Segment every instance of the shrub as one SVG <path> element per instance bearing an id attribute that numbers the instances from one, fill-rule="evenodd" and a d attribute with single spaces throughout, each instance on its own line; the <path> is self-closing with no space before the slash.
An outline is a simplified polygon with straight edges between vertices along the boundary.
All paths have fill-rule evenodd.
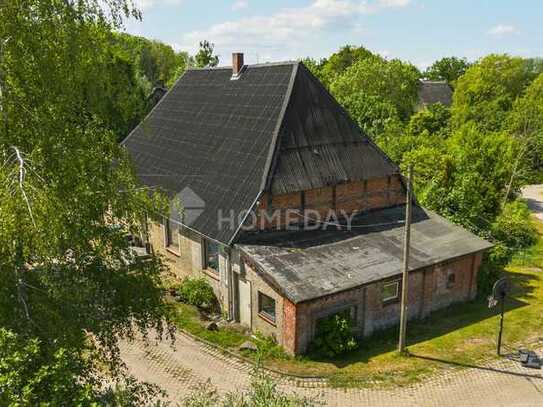
<path id="1" fill-rule="evenodd" d="M 491 293 L 494 283 L 499 279 L 501 274 L 504 270 L 505 265 L 510 261 L 513 252 L 502 244 L 497 244 L 485 254 L 481 267 L 477 275 L 477 287 L 478 291 L 477 293 L 479 298 L 486 298 Z"/>
<path id="2" fill-rule="evenodd" d="M 536 231 L 531 219 L 531 214 L 526 203 L 520 200 L 516 200 L 506 204 L 500 214 L 492 224 L 492 233 L 495 238 L 502 242 L 510 248 L 513 249 L 525 248 L 535 243 L 536 239 Z"/>
<path id="3" fill-rule="evenodd" d="M 186 278 L 178 289 L 178 294 L 180 295 L 182 302 L 202 308 L 208 308 L 213 307 L 217 304 L 217 300 L 212 288 L 204 278 Z"/>
<path id="4" fill-rule="evenodd" d="M 318 321 L 315 337 L 310 346 L 310 352 L 324 355 L 328 357 L 333 357 L 356 349 L 358 345 L 352 333 L 352 319 L 348 310 L 330 316 Z"/>
<path id="5" fill-rule="evenodd" d="M 287 359 L 289 356 L 284 350 L 277 342 L 275 338 L 271 336 L 266 336 L 260 332 L 256 332 L 253 338 L 258 348 L 258 356 L 264 359 L 270 358 L 273 359 Z"/>

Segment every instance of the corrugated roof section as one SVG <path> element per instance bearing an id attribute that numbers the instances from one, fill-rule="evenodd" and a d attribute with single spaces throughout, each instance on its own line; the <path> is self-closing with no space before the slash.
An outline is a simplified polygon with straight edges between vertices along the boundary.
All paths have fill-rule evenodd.
<path id="1" fill-rule="evenodd" d="M 269 181 L 273 195 L 323 187 L 348 181 L 363 180 L 375 177 L 383 177 L 398 173 L 398 168 L 361 131 L 351 118 L 312 74 L 304 66 L 300 64 L 287 110 L 281 128 L 276 160 Z"/>

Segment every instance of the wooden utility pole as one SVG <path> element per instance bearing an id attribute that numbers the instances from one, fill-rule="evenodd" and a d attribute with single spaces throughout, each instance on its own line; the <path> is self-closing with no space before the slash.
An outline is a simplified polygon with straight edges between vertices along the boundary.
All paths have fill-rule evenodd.
<path id="1" fill-rule="evenodd" d="M 412 163 L 410 164 L 408 170 L 408 174 L 406 204 L 406 210 L 404 231 L 405 231 L 404 237 L 403 270 L 402 288 L 401 297 L 400 331 L 398 350 L 400 354 L 406 354 L 406 338 L 407 316 L 408 286 L 409 251 L 410 249 L 410 233 L 412 209 L 412 191 L 413 169 Z"/>

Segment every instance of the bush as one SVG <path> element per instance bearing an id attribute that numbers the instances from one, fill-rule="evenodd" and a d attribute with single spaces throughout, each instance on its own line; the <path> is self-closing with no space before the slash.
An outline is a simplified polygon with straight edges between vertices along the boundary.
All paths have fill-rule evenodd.
<path id="1" fill-rule="evenodd" d="M 535 243 L 536 239 L 536 231 L 531 219 L 531 214 L 527 205 L 524 201 L 516 200 L 506 204 L 500 214 L 493 223 L 491 228 L 493 236 L 498 240 L 502 242 L 511 249 L 518 249 L 527 247 Z"/>
<path id="2" fill-rule="evenodd" d="M 282 347 L 279 345 L 274 337 L 264 335 L 260 332 L 256 332 L 253 338 L 258 348 L 258 355 L 263 359 L 271 358 L 276 360 L 279 359 L 288 359 L 289 357 Z"/>
<path id="3" fill-rule="evenodd" d="M 494 283 L 499 279 L 501 274 L 504 270 L 505 265 L 511 260 L 513 251 L 501 244 L 497 244 L 485 254 L 483 261 L 477 276 L 477 287 L 478 291 L 477 293 L 479 298 L 485 298 L 491 293 Z"/>
<path id="4" fill-rule="evenodd" d="M 183 302 L 202 308 L 207 308 L 214 307 L 217 303 L 216 297 L 212 288 L 204 278 L 186 278 L 177 291 Z"/>
<path id="5" fill-rule="evenodd" d="M 358 345 L 352 333 L 352 319 L 349 311 L 343 311 L 318 321 L 317 325 L 316 334 L 310 346 L 310 352 L 324 355 L 328 357 L 333 357 L 356 349 Z"/>

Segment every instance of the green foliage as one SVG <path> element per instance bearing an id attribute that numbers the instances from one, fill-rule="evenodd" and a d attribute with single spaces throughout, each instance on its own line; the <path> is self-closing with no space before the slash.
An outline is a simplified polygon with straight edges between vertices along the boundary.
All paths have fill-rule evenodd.
<path id="1" fill-rule="evenodd" d="M 355 100 L 356 94 L 363 93 L 367 97 L 379 98 L 382 102 L 386 102 L 395 108 L 399 117 L 403 120 L 407 120 L 411 114 L 417 99 L 419 72 L 413 65 L 397 60 L 388 61 L 378 56 L 371 56 L 357 61 L 352 65 L 341 75 L 334 79 L 330 86 L 332 94 L 341 101 Z M 357 112 L 352 111 L 356 119 Z M 377 109 L 382 111 L 382 106 Z"/>
<path id="2" fill-rule="evenodd" d="M 352 319 L 348 310 L 322 319 L 317 322 L 316 332 L 313 340 L 310 346 L 310 352 L 322 355 L 329 357 L 333 357 L 356 349 L 358 345 L 352 333 Z"/>
<path id="3" fill-rule="evenodd" d="M 276 339 L 271 336 L 266 336 L 260 332 L 257 332 L 254 336 L 254 341 L 257 346 L 258 350 L 258 357 L 264 360 L 269 358 L 275 360 L 286 359 L 289 357 L 281 346 L 277 343 Z"/>
<path id="4" fill-rule="evenodd" d="M 92 387 L 87 383 L 78 382 L 78 378 L 89 368 L 78 354 L 63 348 L 55 349 L 50 357 L 42 344 L 38 339 L 27 340 L 10 331 L 0 328 L 0 404 L 4 406 L 29 405 L 79 405 L 86 406 L 90 405 L 93 399 Z"/>
<path id="5" fill-rule="evenodd" d="M 523 95 L 514 102 L 512 109 L 508 114 L 506 126 L 511 133 L 525 145 L 525 151 L 522 158 L 530 162 L 530 166 L 533 171 L 538 172 L 543 168 L 543 74 L 540 74 L 530 85 L 526 90 Z"/>
<path id="6" fill-rule="evenodd" d="M 411 117 L 406 130 L 408 134 L 415 135 L 420 135 L 425 131 L 431 134 L 437 134 L 443 131 L 448 126 L 450 117 L 450 110 L 445 106 L 440 103 L 436 103 L 416 113 Z"/>
<path id="7" fill-rule="evenodd" d="M 142 119 L 152 106 L 147 101 L 155 86 L 172 86 L 174 82 L 185 70 L 190 59 L 186 53 L 176 53 L 170 46 L 160 42 L 122 33 L 115 33 L 110 40 L 108 46 L 104 48 L 104 52 L 109 52 L 118 66 L 118 73 L 116 77 L 112 78 L 108 87 L 111 92 L 101 97 L 110 105 L 105 105 L 101 115 L 107 126 L 115 131 L 119 140 L 123 139 Z M 103 83 L 108 83 L 110 76 L 105 74 Z"/>
<path id="8" fill-rule="evenodd" d="M 323 71 L 323 67 L 326 62 L 325 58 L 320 60 L 321 61 L 316 61 L 315 59 L 308 57 L 301 59 L 301 61 L 304 65 L 315 77 L 319 79 L 320 82 L 326 86 L 328 82 L 324 75 Z"/>
<path id="9" fill-rule="evenodd" d="M 125 151 L 118 144 L 111 120 L 104 113 L 124 103 L 114 100 L 128 66 L 125 59 L 110 48 L 122 18 L 130 12 L 130 5 L 122 0 L 107 1 L 109 8 L 102 14 L 103 1 L 89 0 L 74 3 L 52 0 L 9 2 L 0 7 L 0 85 L 1 89 L 0 138 L 0 326 L 15 335 L 22 348 L 8 348 L 7 353 L 32 356 L 32 361 L 18 366 L 18 357 L 1 359 L 22 372 L 19 383 L 12 391 L 14 397 L 33 399 L 60 399 L 72 388 L 74 397 L 96 398 L 102 393 L 101 386 L 91 380 L 99 373 L 97 365 L 111 372 L 110 381 L 115 381 L 121 373 L 118 344 L 120 338 L 154 330 L 162 336 L 169 313 L 164 303 L 160 277 L 163 266 L 158 258 L 129 265 L 124 260 L 130 255 L 126 233 L 140 234 L 146 214 L 164 210 L 164 199 L 139 188 Z M 40 383 L 46 383 L 50 394 L 42 395 Z"/>
<path id="10" fill-rule="evenodd" d="M 214 406 L 229 407 L 315 407 L 323 404 L 315 398 L 302 397 L 295 394 L 289 394 L 284 392 L 279 389 L 277 384 L 266 372 L 257 367 L 252 371 L 252 378 L 250 388 L 246 391 L 235 391 L 228 393 L 223 397 L 219 396 L 217 391 L 208 380 L 204 385 L 196 387 L 190 395 L 185 398 L 182 405 L 185 407 L 210 407 Z"/>
<path id="11" fill-rule="evenodd" d="M 213 44 L 206 40 L 200 42 L 200 48 L 198 52 L 194 57 L 197 68 L 213 67 L 217 66 L 219 62 L 219 57 L 213 54 L 214 50 L 214 44 Z"/>
<path id="12" fill-rule="evenodd" d="M 424 73 L 425 77 L 431 80 L 444 80 L 454 87 L 456 80 L 463 75 L 470 66 L 466 58 L 459 58 L 454 56 L 452 57 L 445 57 L 433 63 Z"/>
<path id="13" fill-rule="evenodd" d="M 500 211 L 505 195 L 505 189 L 510 179 L 514 162 L 519 150 L 519 143 L 504 133 L 484 133 L 479 131 L 475 125 L 466 125 L 452 134 L 444 143 L 441 151 L 435 158 L 436 164 L 432 165 L 431 159 L 427 161 L 428 167 L 422 170 L 428 178 L 418 178 L 418 197 L 422 204 L 448 217 L 452 220 L 477 233 L 487 234 L 491 222 Z M 512 190 L 518 190 L 519 184 L 514 180 Z"/>
<path id="14" fill-rule="evenodd" d="M 217 300 L 212 288 L 205 278 L 186 278 L 178 289 L 178 294 L 181 296 L 182 300 L 188 304 L 200 307 L 206 308 L 214 306 L 217 304 Z"/>
<path id="15" fill-rule="evenodd" d="M 327 59 L 321 60 L 319 64 L 320 70 L 320 78 L 326 86 L 327 86 L 339 76 L 345 72 L 348 68 L 358 61 L 374 57 L 374 54 L 362 46 L 358 47 L 351 45 L 342 46 L 339 51 L 333 54 Z"/>
<path id="16" fill-rule="evenodd" d="M 484 255 L 482 264 L 477 275 L 477 297 L 484 299 L 490 294 L 491 294 L 494 283 L 501 277 L 504 272 L 505 265 L 510 261 L 512 252 L 509 248 L 500 243 L 498 243 Z"/>
<path id="17" fill-rule="evenodd" d="M 508 202 L 492 224 L 491 229 L 493 236 L 498 240 L 512 249 L 517 249 L 529 247 L 536 242 L 536 230 L 532 223 L 530 210 L 525 202 L 520 200 L 516 200 L 512 202 Z"/>
<path id="18" fill-rule="evenodd" d="M 339 97 L 340 102 L 365 133 L 374 138 L 384 133 L 387 127 L 395 123 L 399 122 L 399 118 L 396 108 L 388 101 L 378 96 L 372 96 L 361 92 L 350 94 L 345 97 Z"/>
<path id="19" fill-rule="evenodd" d="M 453 99 L 452 114 L 452 123 L 457 128 L 470 121 L 474 122 L 482 129 L 488 131 L 497 131 L 502 130 L 509 110 L 511 109 L 516 98 L 520 96 L 533 78 L 533 73 L 528 71 L 525 62 L 522 58 L 505 55 L 489 55 L 470 67 L 463 76 L 458 79 Z"/>

